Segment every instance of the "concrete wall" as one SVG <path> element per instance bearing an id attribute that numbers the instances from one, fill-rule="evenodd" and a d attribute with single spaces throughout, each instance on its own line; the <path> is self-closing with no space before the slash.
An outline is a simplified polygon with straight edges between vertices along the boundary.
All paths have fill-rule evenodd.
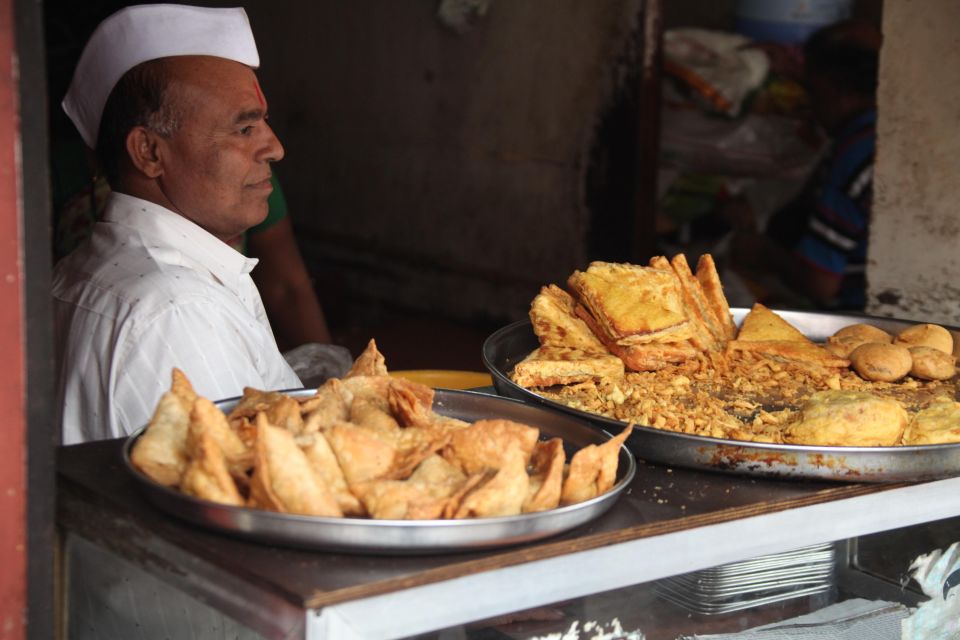
<path id="1" fill-rule="evenodd" d="M 246 3 L 262 54 L 261 78 L 271 107 L 271 121 L 285 145 L 287 156 L 277 167 L 305 253 L 327 305 L 346 306 L 364 299 L 441 312 L 454 317 L 522 317 L 540 285 L 561 280 L 584 263 L 588 212 L 584 203 L 584 174 L 599 117 L 613 95 L 618 75 L 634 41 L 641 0 L 556 0 L 494 1 L 468 32 L 458 35 L 437 21 L 435 0 L 370 0 L 359 2 L 278 3 L 257 0 Z"/>
<path id="2" fill-rule="evenodd" d="M 868 272 L 869 297 L 868 312 L 960 325 L 960 188 L 960 56 L 960 4 L 953 0 L 887 0 L 884 6 L 884 44 L 881 55 L 878 117 L 878 153 L 875 168 L 875 201 L 870 240 Z"/>

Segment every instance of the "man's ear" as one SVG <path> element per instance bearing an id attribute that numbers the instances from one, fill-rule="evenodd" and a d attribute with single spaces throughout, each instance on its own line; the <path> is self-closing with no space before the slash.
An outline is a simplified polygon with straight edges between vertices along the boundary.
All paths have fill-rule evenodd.
<path id="1" fill-rule="evenodd" d="M 141 126 L 131 128 L 126 137 L 126 151 L 134 167 L 147 177 L 153 179 L 163 174 L 163 168 L 162 155 L 159 148 L 159 135 Z"/>

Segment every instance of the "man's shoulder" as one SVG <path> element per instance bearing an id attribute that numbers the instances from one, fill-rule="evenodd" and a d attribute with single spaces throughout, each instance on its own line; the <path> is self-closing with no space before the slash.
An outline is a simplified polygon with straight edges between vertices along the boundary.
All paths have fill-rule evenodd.
<path id="1" fill-rule="evenodd" d="M 204 278 L 195 268 L 183 262 L 177 249 L 116 244 L 108 252 L 96 247 L 94 241 L 82 246 L 58 263 L 54 271 L 53 286 L 54 295 L 61 300 L 77 302 L 83 297 L 88 301 L 109 299 L 126 304 L 168 304 L 173 300 L 195 297 L 208 297 L 214 285 L 208 278 Z"/>

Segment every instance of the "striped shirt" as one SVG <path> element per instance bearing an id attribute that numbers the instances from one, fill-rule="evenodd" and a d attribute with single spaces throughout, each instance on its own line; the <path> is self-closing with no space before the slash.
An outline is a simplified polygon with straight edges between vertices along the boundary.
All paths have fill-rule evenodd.
<path id="1" fill-rule="evenodd" d="M 810 267 L 842 277 L 841 288 L 833 306 L 839 309 L 863 309 L 865 305 L 865 268 L 872 195 L 873 164 L 874 160 L 876 110 L 871 110 L 848 123 L 836 137 L 833 150 L 823 166 L 813 200 L 813 207 L 804 232 L 795 246 L 795 253 Z"/>
<path id="2" fill-rule="evenodd" d="M 149 421 L 159 397 L 169 388 L 172 367 L 180 367 L 192 382 L 198 394 L 214 400 L 241 395 L 244 385 L 268 390 L 299 388 L 301 383 L 278 350 L 258 292 L 249 274 L 258 261 L 243 256 L 186 218 L 150 202 L 114 192 L 90 239 L 56 266 L 53 285 L 55 330 L 59 376 L 58 387 L 64 444 L 127 435 Z"/>

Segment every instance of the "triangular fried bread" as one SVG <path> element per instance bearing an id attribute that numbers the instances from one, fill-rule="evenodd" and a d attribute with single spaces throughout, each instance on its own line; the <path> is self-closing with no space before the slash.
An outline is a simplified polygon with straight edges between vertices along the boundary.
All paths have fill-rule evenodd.
<path id="1" fill-rule="evenodd" d="M 812 343 L 807 337 L 781 317 L 760 303 L 755 303 L 750 311 L 744 319 L 737 335 L 737 340 L 741 342 L 772 341 L 779 341 Z"/>
<path id="2" fill-rule="evenodd" d="M 811 341 L 798 330 L 781 317 L 760 303 L 756 303 L 743 321 L 736 340 L 728 342 L 728 348 L 735 351 L 747 351 L 781 359 L 833 368 L 845 368 L 851 363 L 847 360 L 836 356 Z"/>
<path id="3" fill-rule="evenodd" d="M 724 294 L 718 271 L 712 256 L 708 254 L 704 254 L 699 257 L 696 272 L 696 278 L 700 283 L 706 299 L 713 311 L 727 340 L 733 340 L 737 331 L 730 312 L 729 304 Z"/>
<path id="4" fill-rule="evenodd" d="M 613 342 L 628 344 L 653 340 L 685 340 L 693 334 L 675 274 L 671 271 L 618 263 L 592 262 L 585 272 L 575 271 L 568 280 L 568 284 L 595 322 L 594 331 L 603 343 Z"/>
<path id="5" fill-rule="evenodd" d="M 542 288 L 539 294 L 532 301 L 529 313 L 534 332 L 537 336 L 541 345 L 548 346 L 573 348 L 590 352 L 605 353 L 607 349 L 581 318 L 576 315 L 575 310 L 576 302 L 570 294 L 554 284 L 551 284 Z"/>
<path id="6" fill-rule="evenodd" d="M 671 365 L 679 364 L 695 357 L 699 350 L 688 342 L 686 343 L 653 343 L 625 346 L 613 344 L 610 346 L 611 350 L 623 363 L 629 369 L 635 371 L 656 371 Z"/>
<path id="7" fill-rule="evenodd" d="M 621 378 L 624 374 L 624 363 L 616 356 L 609 353 L 601 354 L 591 353 L 572 348 L 543 346 L 535 350 L 515 366 L 512 376 L 514 382 L 523 387 L 544 387 L 559 384 L 570 384 L 587 381 L 593 378 Z"/>

